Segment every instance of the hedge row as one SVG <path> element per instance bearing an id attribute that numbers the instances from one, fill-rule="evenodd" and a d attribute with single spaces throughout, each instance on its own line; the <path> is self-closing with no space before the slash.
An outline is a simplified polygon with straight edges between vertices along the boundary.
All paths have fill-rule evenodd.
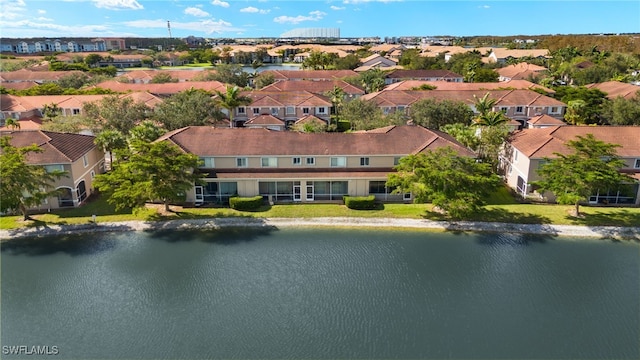
<path id="1" fill-rule="evenodd" d="M 259 195 L 252 197 L 233 197 L 229 198 L 229 203 L 231 208 L 240 211 L 248 211 L 255 210 L 261 207 L 263 202 L 263 197 Z"/>
<path id="2" fill-rule="evenodd" d="M 368 195 L 370 196 L 360 197 L 344 196 L 343 199 L 346 206 L 351 209 L 358 210 L 371 210 L 376 208 L 375 197 L 374 195 Z"/>

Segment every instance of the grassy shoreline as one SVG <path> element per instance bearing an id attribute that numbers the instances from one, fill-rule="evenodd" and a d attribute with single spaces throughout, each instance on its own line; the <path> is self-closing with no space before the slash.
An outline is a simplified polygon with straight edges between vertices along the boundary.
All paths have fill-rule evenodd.
<path id="1" fill-rule="evenodd" d="M 374 210 L 352 210 L 343 205 L 335 204 L 288 204 L 268 206 L 252 212 L 242 212 L 227 208 L 187 208 L 171 207 L 174 211 L 167 213 L 157 210 L 161 207 L 152 207 L 133 211 L 129 210 L 117 211 L 102 198 L 98 198 L 78 208 L 52 211 L 48 213 L 32 215 L 32 220 L 23 221 L 21 216 L 4 216 L 0 218 L 0 229 L 5 230 L 51 225 L 89 224 L 95 214 L 97 222 L 150 221 L 183 220 L 238 217 L 257 218 L 296 218 L 300 219 L 325 217 L 411 219 L 424 219 L 438 221 L 451 221 L 448 217 L 433 211 L 431 204 L 385 204 Z M 486 206 L 483 211 L 461 220 L 470 221 L 521 224 L 598 226 L 612 226 L 631 227 L 640 225 L 640 208 L 589 207 L 585 206 L 581 207 L 584 216 L 578 218 L 570 215 L 571 206 L 544 204 L 527 204 L 507 203 Z"/>

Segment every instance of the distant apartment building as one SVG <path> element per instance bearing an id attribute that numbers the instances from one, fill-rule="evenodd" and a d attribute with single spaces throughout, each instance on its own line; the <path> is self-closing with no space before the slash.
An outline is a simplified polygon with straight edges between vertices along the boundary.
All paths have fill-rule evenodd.
<path id="1" fill-rule="evenodd" d="M 297 28 L 284 33 L 279 37 L 283 38 L 340 38 L 340 28 Z"/>
<path id="2" fill-rule="evenodd" d="M 114 50 L 121 50 L 126 49 L 125 40 L 120 38 L 98 38 L 94 39 L 82 38 L 56 39 L 12 39 L 2 38 L 0 41 L 0 52 L 22 54 L 27 54 L 53 52 L 98 52 Z"/>

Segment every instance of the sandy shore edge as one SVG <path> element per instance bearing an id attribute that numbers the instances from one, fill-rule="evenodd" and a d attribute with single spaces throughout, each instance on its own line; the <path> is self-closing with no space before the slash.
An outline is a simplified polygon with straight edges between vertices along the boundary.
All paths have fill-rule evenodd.
<path id="1" fill-rule="evenodd" d="M 424 220 L 420 219 L 331 217 L 327 218 L 254 218 L 232 217 L 228 218 L 219 218 L 184 220 L 148 221 L 103 222 L 72 225 L 48 225 L 34 227 L 5 230 L 0 230 L 0 240 L 4 241 L 17 238 L 66 234 L 101 232 L 144 231 L 179 229 L 213 229 L 225 227 L 272 227 L 276 228 L 293 227 L 361 227 L 408 228 L 429 229 L 445 231 L 507 232 L 512 233 L 537 234 L 555 236 L 568 236 L 633 240 L 640 241 L 640 227 L 586 226 L 535 224 L 522 224 L 462 221 L 458 222 Z"/>

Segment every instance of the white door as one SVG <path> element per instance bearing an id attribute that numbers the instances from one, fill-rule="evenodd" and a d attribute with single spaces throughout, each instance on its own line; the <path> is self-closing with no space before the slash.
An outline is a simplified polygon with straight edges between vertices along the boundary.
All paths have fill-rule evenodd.
<path id="1" fill-rule="evenodd" d="M 306 201 L 313 201 L 314 199 L 314 188 L 313 184 L 307 184 L 306 187 Z"/>
<path id="2" fill-rule="evenodd" d="M 195 186 L 195 205 L 198 206 L 203 204 L 204 203 L 203 186 Z"/>
<path id="3" fill-rule="evenodd" d="M 296 201 L 301 201 L 301 186 L 299 185 L 294 185 L 293 188 L 293 200 Z"/>

